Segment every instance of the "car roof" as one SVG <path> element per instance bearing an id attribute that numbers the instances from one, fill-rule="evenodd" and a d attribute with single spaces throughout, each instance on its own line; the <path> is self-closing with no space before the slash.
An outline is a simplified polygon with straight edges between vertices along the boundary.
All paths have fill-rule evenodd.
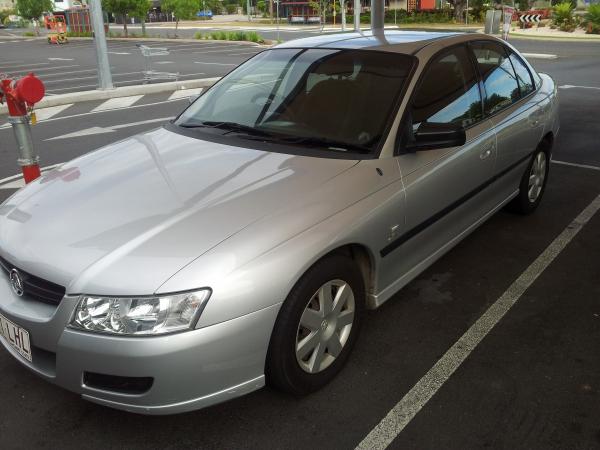
<path id="1" fill-rule="evenodd" d="M 277 48 L 325 48 L 348 49 L 363 49 L 395 52 L 409 54 L 413 54 L 434 41 L 449 39 L 456 41 L 456 39 L 450 39 L 462 36 L 468 39 L 469 33 L 448 32 L 410 31 L 385 30 L 385 32 L 374 32 L 371 30 L 361 33 L 356 32 L 348 33 L 343 33 L 327 34 L 294 40 L 286 42 L 277 46 Z"/>

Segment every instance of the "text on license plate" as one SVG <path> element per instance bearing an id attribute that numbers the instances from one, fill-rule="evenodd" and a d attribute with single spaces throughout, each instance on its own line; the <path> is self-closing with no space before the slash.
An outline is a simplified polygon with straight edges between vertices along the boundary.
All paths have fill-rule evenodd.
<path id="1" fill-rule="evenodd" d="M 0 314 L 0 335 L 22 356 L 26 359 L 31 362 L 32 358 L 30 340 L 28 331 L 20 327 Z"/>

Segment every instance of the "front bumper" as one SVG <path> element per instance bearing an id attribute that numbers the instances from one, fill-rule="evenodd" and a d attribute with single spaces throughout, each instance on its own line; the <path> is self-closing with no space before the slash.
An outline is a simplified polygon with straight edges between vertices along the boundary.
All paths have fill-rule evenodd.
<path id="1" fill-rule="evenodd" d="M 85 399 L 111 407 L 144 414 L 171 414 L 194 410 L 234 398 L 264 386 L 264 365 L 271 332 L 280 304 L 228 321 L 188 332 L 156 337 L 120 337 L 83 332 L 65 328 L 78 301 L 75 297 L 65 297 L 57 307 L 17 297 L 13 293 L 6 278 L 0 279 L 0 313 L 29 332 L 32 349 L 32 362 L 25 360 L 0 337 L 0 343 L 21 363 L 45 379 L 80 395 Z M 153 377 L 153 383 L 149 390 L 140 394 L 118 392 L 89 387 L 84 382 L 84 371 L 122 377 Z"/>

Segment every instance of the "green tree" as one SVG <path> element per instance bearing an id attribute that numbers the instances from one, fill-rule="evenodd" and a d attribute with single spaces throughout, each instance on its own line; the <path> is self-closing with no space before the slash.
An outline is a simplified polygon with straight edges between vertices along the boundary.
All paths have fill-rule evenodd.
<path id="1" fill-rule="evenodd" d="M 146 15 L 152 4 L 151 0 L 102 0 L 102 8 L 107 11 L 117 15 L 121 15 L 123 19 L 124 32 L 126 38 L 128 35 L 127 21 L 128 21 L 127 16 L 138 18 L 145 18 Z"/>
<path id="2" fill-rule="evenodd" d="M 194 17 L 196 13 L 199 9 L 199 0 L 163 0 L 161 4 L 161 9 L 164 11 L 168 11 L 174 14 L 176 20 L 175 37 L 177 37 L 178 26 L 179 20 L 184 19 L 190 19 Z"/>
<path id="3" fill-rule="evenodd" d="M 29 20 L 34 21 L 35 33 L 39 35 L 38 21 L 42 14 L 48 11 L 52 11 L 54 7 L 52 0 L 16 0 L 16 10 L 18 15 L 24 18 Z"/>

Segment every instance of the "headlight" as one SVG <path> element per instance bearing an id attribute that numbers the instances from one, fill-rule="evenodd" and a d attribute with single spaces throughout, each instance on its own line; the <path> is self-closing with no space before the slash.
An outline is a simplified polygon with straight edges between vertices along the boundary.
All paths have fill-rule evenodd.
<path id="1" fill-rule="evenodd" d="M 89 331 L 125 335 L 157 335 L 193 329 L 211 294 L 211 289 L 203 289 L 198 291 L 151 297 L 114 298 L 108 297 L 86 296 L 81 297 L 70 324 L 72 328 Z"/>

